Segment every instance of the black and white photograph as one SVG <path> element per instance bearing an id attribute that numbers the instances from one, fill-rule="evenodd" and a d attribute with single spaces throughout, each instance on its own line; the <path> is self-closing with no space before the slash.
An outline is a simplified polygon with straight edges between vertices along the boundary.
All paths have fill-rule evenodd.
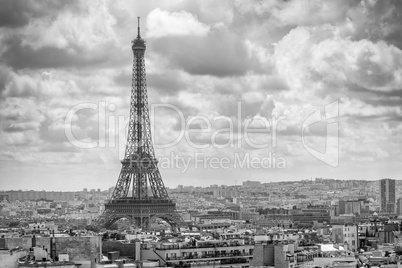
<path id="1" fill-rule="evenodd" d="M 0 268 L 38 267 L 85 268 L 159 267 L 270 268 L 345 268 L 368 267 L 399 268 L 402 264 L 402 0 L 147 0 L 70 0 L 0 0 Z"/>

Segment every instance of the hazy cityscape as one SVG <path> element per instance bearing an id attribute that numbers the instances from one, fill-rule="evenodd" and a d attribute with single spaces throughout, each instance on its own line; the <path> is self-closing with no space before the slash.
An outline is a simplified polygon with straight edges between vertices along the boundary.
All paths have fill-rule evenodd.
<path id="1" fill-rule="evenodd" d="M 41 267 L 121 268 L 125 267 L 308 268 L 402 267 L 402 182 L 401 178 L 402 58 L 402 5 L 396 1 L 363 0 L 327 1 L 296 0 L 242 1 L 82 1 L 40 1 L 0 0 L 0 268 Z"/>

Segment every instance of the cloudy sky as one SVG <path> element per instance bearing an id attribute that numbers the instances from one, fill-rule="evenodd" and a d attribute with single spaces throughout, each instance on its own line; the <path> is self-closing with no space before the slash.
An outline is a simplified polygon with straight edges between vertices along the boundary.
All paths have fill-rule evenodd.
<path id="1" fill-rule="evenodd" d="M 308 179 L 318 177 L 342 179 L 364 179 L 375 180 L 385 177 L 400 179 L 401 170 L 402 40 L 402 3 L 398 1 L 322 1 L 306 0 L 282 1 L 276 0 L 256 1 L 36 1 L 0 0 L 0 189 L 79 190 L 85 187 L 105 189 L 116 184 L 124 154 L 125 124 L 129 111 L 132 64 L 131 41 L 137 33 L 137 16 L 141 16 L 141 35 L 147 41 L 146 60 L 149 101 L 153 108 L 151 119 L 157 156 L 160 160 L 162 177 L 167 186 L 225 184 L 232 185 L 247 180 L 271 181 Z"/>

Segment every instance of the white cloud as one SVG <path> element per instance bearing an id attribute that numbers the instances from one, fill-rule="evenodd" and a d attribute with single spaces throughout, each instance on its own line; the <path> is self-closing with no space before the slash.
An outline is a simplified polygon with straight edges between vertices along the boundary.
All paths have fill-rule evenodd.
<path id="1" fill-rule="evenodd" d="M 348 10 L 357 3 L 346 0 L 342 1 L 340 0 L 336 1 L 326 0 L 306 0 L 284 1 L 278 0 L 256 1 L 240 1 L 235 1 L 235 5 L 238 11 L 243 15 L 250 14 L 263 17 L 270 18 L 272 23 L 278 24 L 279 26 L 290 25 L 306 26 L 319 25 L 327 23 L 335 23 L 343 20 Z"/>
<path id="2" fill-rule="evenodd" d="M 150 12 L 147 18 L 147 37 L 154 38 L 162 37 L 172 35 L 176 35 L 181 36 L 186 35 L 201 36 L 205 36 L 208 34 L 210 27 L 198 21 L 197 17 L 190 13 L 185 11 L 175 12 L 169 13 L 171 12 L 165 11 L 157 8 Z"/>
<path id="3" fill-rule="evenodd" d="M 51 17 L 33 19 L 22 31 L 24 36 L 22 40 L 22 45 L 31 47 L 37 49 L 48 46 L 63 49 L 67 49 L 71 52 L 75 52 L 79 48 L 90 49 L 98 45 L 108 42 L 114 42 L 115 38 L 113 26 L 116 23 L 114 17 L 111 16 L 105 3 L 103 2 L 83 2 L 83 8 L 82 13 L 74 13 L 70 10 L 61 11 L 55 18 Z"/>
<path id="4" fill-rule="evenodd" d="M 299 27 L 293 30 L 282 39 L 275 48 L 274 61 L 279 72 L 290 81 L 290 83 L 297 93 L 306 96 L 306 90 L 310 91 L 307 97 L 315 94 L 317 89 L 326 91 L 327 92 L 331 90 L 335 92 L 345 88 L 350 83 L 357 85 L 368 90 L 385 91 L 392 91 L 402 88 L 402 51 L 393 45 L 389 45 L 382 41 L 375 43 L 365 39 L 357 41 L 353 41 L 347 38 L 337 35 L 335 27 L 331 26 L 315 27 L 316 28 Z"/>
<path id="5" fill-rule="evenodd" d="M 245 102 L 250 103 L 255 103 L 262 102 L 264 100 L 264 96 L 262 92 L 250 91 L 252 92 L 246 92 L 242 94 L 242 98 Z"/>
<path id="6" fill-rule="evenodd" d="M 342 21 L 346 13 L 349 8 L 354 3 L 351 1 L 333 1 L 329 0 L 325 1 L 319 0 L 296 0 L 298 1 L 281 2 L 272 12 L 276 19 L 282 23 L 286 25 L 318 25 L 327 23 L 336 22 Z"/>
<path id="7" fill-rule="evenodd" d="M 343 116 L 350 116 L 355 117 L 359 116 L 366 117 L 374 117 L 378 118 L 385 117 L 402 117 L 402 110 L 400 106 L 376 106 L 368 104 L 362 101 L 357 99 L 343 98 L 341 104 L 340 111 Z"/>

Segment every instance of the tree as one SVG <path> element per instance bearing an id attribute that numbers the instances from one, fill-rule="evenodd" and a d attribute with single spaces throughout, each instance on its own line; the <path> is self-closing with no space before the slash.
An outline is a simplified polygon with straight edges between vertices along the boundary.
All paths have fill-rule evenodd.
<path id="1" fill-rule="evenodd" d="M 9 224 L 9 228 L 11 228 L 18 227 L 19 223 L 18 221 L 11 221 Z"/>
<path id="2" fill-rule="evenodd" d="M 99 228 L 97 226 L 91 225 L 87 225 L 85 228 L 86 230 L 95 232 L 99 232 Z"/>
<path id="3" fill-rule="evenodd" d="M 111 230 L 118 230 L 118 226 L 117 223 L 112 223 L 114 224 L 110 225 L 108 229 Z"/>
<path id="4" fill-rule="evenodd" d="M 397 256 L 398 255 L 402 255 L 402 246 L 400 245 L 396 245 L 394 248 L 394 250 Z"/>
<path id="5" fill-rule="evenodd" d="M 213 234 L 212 232 L 212 237 L 216 240 L 220 239 L 220 234 L 216 232 L 214 232 Z"/>

